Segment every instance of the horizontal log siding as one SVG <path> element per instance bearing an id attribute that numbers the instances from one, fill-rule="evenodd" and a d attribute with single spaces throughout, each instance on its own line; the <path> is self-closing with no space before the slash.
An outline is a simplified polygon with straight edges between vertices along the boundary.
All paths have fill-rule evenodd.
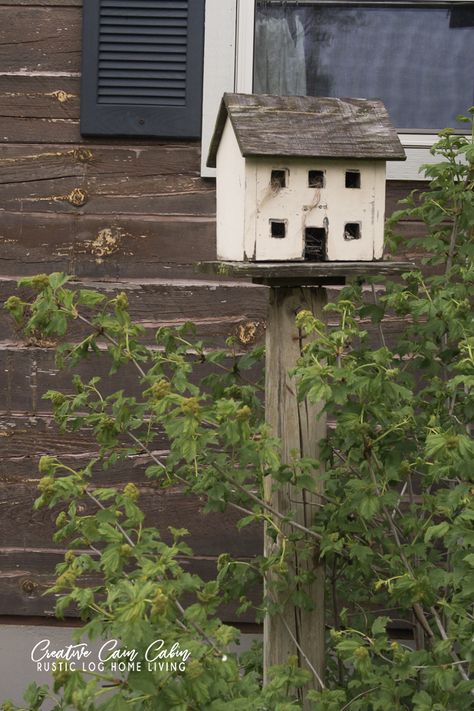
<path id="1" fill-rule="evenodd" d="M 0 303 L 15 291 L 16 277 L 62 269 L 110 296 L 122 289 L 129 295 L 133 316 L 146 327 L 149 343 L 157 326 L 196 321 L 199 336 L 218 346 L 231 334 L 244 337 L 255 330 L 257 340 L 263 337 L 266 314 L 265 287 L 220 280 L 212 281 L 194 271 L 195 261 L 215 259 L 215 183 L 200 178 L 200 148 L 198 143 L 82 139 L 79 132 L 81 37 L 81 0 L 14 0 L 0 3 Z M 97 450 L 89 432 L 59 435 L 41 395 L 49 386 L 68 389 L 69 375 L 57 373 L 54 367 L 54 346 L 25 341 L 4 312 L 0 313 L 0 615 L 52 616 L 53 601 L 40 595 L 51 582 L 55 564 L 62 559 L 62 551 L 51 542 L 55 511 L 32 512 L 38 477 L 38 458 L 45 453 L 64 457 L 70 465 L 79 465 Z M 165 530 L 168 524 L 190 528 L 196 557 L 183 563 L 208 579 L 214 571 L 216 556 L 224 550 L 247 558 L 261 552 L 261 536 L 257 527 L 235 531 L 233 513 L 202 516 L 203 502 L 185 497 L 180 487 L 162 492 L 145 480 L 145 459 L 137 457 L 99 476 L 104 485 L 135 480 L 143 489 L 147 520 Z M 396 201 L 416 185 L 401 183 L 387 184 L 388 211 L 395 209 Z M 386 323 L 387 337 L 396 339 L 402 324 L 396 318 Z M 103 362 L 85 364 L 83 375 L 107 371 Z M 407 236 L 420 233 L 421 225 L 411 222 L 401 228 Z M 249 617 L 237 618 L 230 607 L 221 612 L 228 621 L 245 621 Z M 154 446 L 166 451 L 167 442 L 159 439 Z M 131 374 L 123 377 L 132 383 Z"/>

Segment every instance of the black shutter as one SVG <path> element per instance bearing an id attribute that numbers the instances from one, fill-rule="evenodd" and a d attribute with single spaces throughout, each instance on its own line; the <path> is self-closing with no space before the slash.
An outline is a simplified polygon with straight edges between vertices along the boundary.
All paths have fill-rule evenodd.
<path id="1" fill-rule="evenodd" d="M 84 0 L 83 65 L 81 100 L 81 133 L 85 135 L 169 137 L 167 138 L 199 138 L 201 130 L 202 79 L 204 43 L 204 0 Z"/>

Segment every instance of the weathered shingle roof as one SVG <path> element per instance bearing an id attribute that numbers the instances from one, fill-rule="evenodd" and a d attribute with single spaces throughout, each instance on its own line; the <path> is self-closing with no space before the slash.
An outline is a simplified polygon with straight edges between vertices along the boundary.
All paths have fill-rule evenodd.
<path id="1" fill-rule="evenodd" d="M 215 168 L 217 152 L 227 118 L 230 118 L 241 151 L 243 156 L 285 156 L 395 160 L 405 160 L 405 153 L 383 103 L 379 100 L 354 99 L 238 94 L 226 93 L 223 98 L 210 148 L 207 165 Z"/>

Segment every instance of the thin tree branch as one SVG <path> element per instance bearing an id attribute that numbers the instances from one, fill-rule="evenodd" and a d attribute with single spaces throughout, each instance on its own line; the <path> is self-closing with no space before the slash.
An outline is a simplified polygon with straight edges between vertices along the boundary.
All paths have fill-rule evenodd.
<path id="1" fill-rule="evenodd" d="M 294 521 L 287 519 L 284 515 L 277 511 L 260 499 L 254 494 L 238 483 L 229 477 L 217 467 L 215 467 L 222 475 L 226 477 L 231 484 L 248 496 L 264 509 L 289 525 L 303 532 L 319 541 L 323 540 L 320 534 Z M 127 433 L 132 440 L 143 449 L 154 462 L 166 470 L 165 466 L 144 443 L 131 432 L 127 430 Z M 254 512 L 239 505 L 229 500 L 229 506 L 247 515 L 254 515 Z M 189 485 L 188 481 L 175 473 L 176 479 L 185 485 Z"/>
<path id="2" fill-rule="evenodd" d="M 308 666 L 318 682 L 318 683 L 323 691 L 326 687 L 320 676 L 317 671 L 313 666 L 310 661 L 303 649 L 295 637 L 292 631 L 284 617 L 280 612 L 279 615 L 291 639 L 306 662 Z"/>
<path id="3" fill-rule="evenodd" d="M 340 711 L 346 711 L 354 702 L 358 700 L 379 689 L 380 685 L 377 686 L 372 688 L 364 691 L 359 694 L 342 707 L 341 707 Z"/>

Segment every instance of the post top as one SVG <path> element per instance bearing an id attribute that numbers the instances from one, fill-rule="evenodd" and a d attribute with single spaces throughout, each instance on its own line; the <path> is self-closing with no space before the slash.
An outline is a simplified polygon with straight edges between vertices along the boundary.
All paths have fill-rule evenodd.
<path id="1" fill-rule="evenodd" d="M 322 286 L 327 284 L 342 285 L 352 277 L 368 277 L 397 275 L 415 268 L 415 263 L 407 261 L 384 261 L 342 262 L 243 262 L 217 261 L 201 262 L 197 264 L 197 268 L 200 272 L 220 276 L 248 278 L 256 283 L 267 284 L 271 286 L 303 286 L 307 285 Z"/>

